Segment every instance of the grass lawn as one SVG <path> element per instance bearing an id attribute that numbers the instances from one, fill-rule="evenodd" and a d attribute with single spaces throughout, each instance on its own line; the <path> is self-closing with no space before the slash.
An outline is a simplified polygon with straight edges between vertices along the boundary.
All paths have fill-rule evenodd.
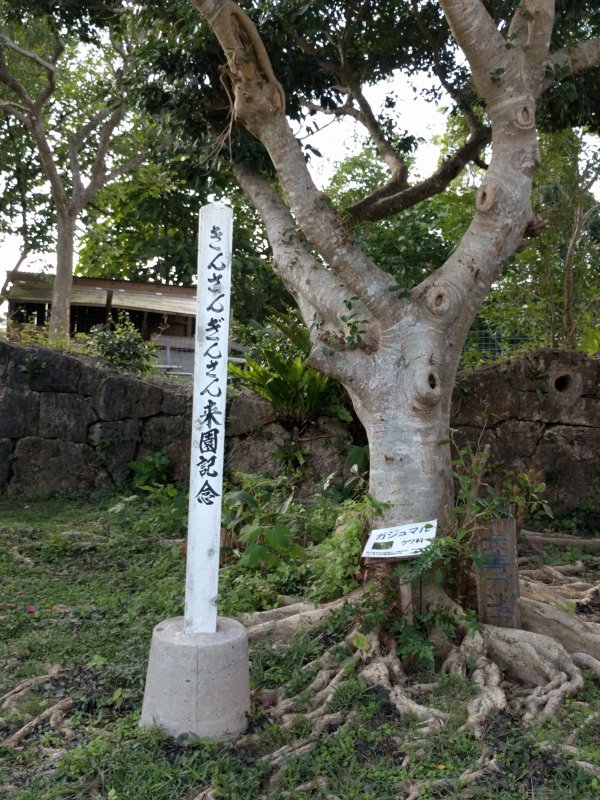
<path id="1" fill-rule="evenodd" d="M 286 651 L 263 642 L 253 647 L 251 674 L 253 698 L 252 736 L 231 744 L 204 742 L 184 745 L 137 727 L 152 628 L 160 620 L 183 613 L 185 559 L 181 547 L 183 532 L 182 496 L 136 499 L 109 494 L 52 498 L 9 497 L 0 500 L 0 738 L 0 798 L 8 800 L 67 800 L 86 797 L 116 800 L 242 800 L 258 798 L 309 800 L 404 800 L 408 798 L 480 798 L 484 800 L 586 800 L 600 797 L 600 734 L 600 697 L 594 676 L 588 674 L 585 688 L 557 717 L 528 729 L 514 713 L 497 714 L 489 721 L 481 741 L 461 728 L 466 718 L 465 704 L 476 691 L 469 680 L 424 672 L 416 677 L 423 684 L 422 701 L 449 712 L 450 720 L 441 731 L 423 737 L 414 718 L 397 714 L 383 695 L 357 679 L 346 681 L 335 699 L 334 710 L 348 712 L 350 723 L 322 733 L 310 751 L 291 758 L 276 787 L 266 784 L 273 773 L 268 754 L 305 736 L 310 727 L 299 702 L 293 724 L 288 730 L 269 721 L 268 690 L 286 685 L 290 695 L 297 695 L 312 676 L 302 669 L 337 638 L 344 640 L 348 614 L 341 613 L 316 633 L 301 635 Z M 264 608 L 282 587 L 274 578 L 286 573 L 288 584 L 293 583 L 293 569 L 236 573 L 234 563 L 223 569 L 221 609 L 228 614 L 251 609 L 253 599 Z M 469 781 L 463 777 L 493 754 L 497 768 Z M 578 747 L 588 766 L 558 753 L 554 745 L 566 743 Z M 350 655 L 340 646 L 340 664 Z"/>

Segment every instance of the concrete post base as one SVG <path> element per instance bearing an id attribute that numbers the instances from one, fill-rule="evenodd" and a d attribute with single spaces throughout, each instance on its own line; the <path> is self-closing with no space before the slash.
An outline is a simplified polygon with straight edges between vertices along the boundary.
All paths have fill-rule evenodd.
<path id="1" fill-rule="evenodd" d="M 216 633 L 188 634 L 184 632 L 184 619 L 180 617 L 166 620 L 158 624 L 153 631 L 140 724 L 141 727 L 155 726 L 171 737 L 185 739 L 192 737 L 219 739 L 231 738 L 246 730 L 250 708 L 248 642 L 245 628 L 237 621 L 222 617 L 218 617 Z"/>

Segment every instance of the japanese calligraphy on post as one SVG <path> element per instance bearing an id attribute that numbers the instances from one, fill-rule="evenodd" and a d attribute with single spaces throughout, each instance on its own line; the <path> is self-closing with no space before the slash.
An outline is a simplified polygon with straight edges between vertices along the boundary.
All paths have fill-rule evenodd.
<path id="1" fill-rule="evenodd" d="M 198 272 L 191 455 L 185 613 L 185 633 L 207 633 L 216 632 L 218 576 L 224 455 L 224 436 L 231 278 L 232 211 L 229 207 L 215 203 L 203 207 L 200 212 Z"/>
<path id="2" fill-rule="evenodd" d="M 437 528 L 437 520 L 432 520 L 427 522 L 411 523 L 400 526 L 382 529 L 374 529 L 371 533 L 363 551 L 362 557 L 369 558 L 409 558 L 418 556 L 431 544 L 435 537 Z"/>

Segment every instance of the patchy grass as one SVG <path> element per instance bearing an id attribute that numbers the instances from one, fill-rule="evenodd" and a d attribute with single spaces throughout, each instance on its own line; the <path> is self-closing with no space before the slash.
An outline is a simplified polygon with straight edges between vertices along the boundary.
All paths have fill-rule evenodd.
<path id="1" fill-rule="evenodd" d="M 600 767 L 600 699 L 596 679 L 589 673 L 585 688 L 558 716 L 530 729 L 523 726 L 519 717 L 500 713 L 489 720 L 481 742 L 462 729 L 474 687 L 468 679 L 425 673 L 419 699 L 452 715 L 442 731 L 422 737 L 412 716 L 399 717 L 383 694 L 351 675 L 336 694 L 332 710 L 352 713 L 351 723 L 323 733 L 311 752 L 292 759 L 276 788 L 266 788 L 273 770 L 263 756 L 306 735 L 310 728 L 300 701 L 292 728 L 286 730 L 269 720 L 268 692 L 281 686 L 292 697 L 308 686 L 315 673 L 301 670 L 334 642 L 343 640 L 347 627 L 343 612 L 320 633 L 299 636 L 288 650 L 261 643 L 252 650 L 253 711 L 250 728 L 255 737 L 239 745 L 202 742 L 184 746 L 137 726 L 152 628 L 158 621 L 182 613 L 184 577 L 181 515 L 175 514 L 170 503 L 103 495 L 53 498 L 6 498 L 0 501 L 0 582 L 0 696 L 22 685 L 22 691 L 0 706 L 0 735 L 6 743 L 29 722 L 33 723 L 18 742 L 0 748 L 0 798 L 8 800 L 77 800 L 82 797 L 118 800 L 191 800 L 209 786 L 215 800 L 247 800 L 251 798 L 310 800 L 401 800 L 406 797 L 496 800 L 589 800 L 600 797 L 599 780 L 558 749 L 571 742 L 587 763 Z M 278 593 L 298 592 L 302 585 L 286 564 L 280 570 L 249 575 L 261 608 L 275 602 Z M 227 593 L 221 606 L 232 614 L 237 604 L 249 609 L 253 595 L 232 563 L 223 575 Z M 495 756 L 496 769 L 469 781 L 464 778 L 486 754 Z M 340 664 L 349 655 L 340 645 Z"/>

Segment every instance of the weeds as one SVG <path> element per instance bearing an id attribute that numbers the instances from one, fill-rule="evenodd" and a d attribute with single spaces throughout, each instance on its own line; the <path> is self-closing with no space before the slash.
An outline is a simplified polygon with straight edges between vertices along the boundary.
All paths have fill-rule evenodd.
<path id="1" fill-rule="evenodd" d="M 514 800 L 525 797 L 547 800 L 591 800 L 599 795 L 598 780 L 557 751 L 570 740 L 593 766 L 600 763 L 599 733 L 600 703 L 595 676 L 588 674 L 585 690 L 565 705 L 564 713 L 528 730 L 517 715 L 498 714 L 489 721 L 481 743 L 463 729 L 466 705 L 476 691 L 469 679 L 423 673 L 428 684 L 419 690 L 425 701 L 451 714 L 446 728 L 423 738 L 410 714 L 399 716 L 382 691 L 367 685 L 351 669 L 335 695 L 333 708 L 349 716 L 350 722 L 320 735 L 311 753 L 293 758 L 279 787 L 265 789 L 271 769 L 260 757 L 306 736 L 313 723 L 303 712 L 302 699 L 324 653 L 335 647 L 339 665 L 346 664 L 353 651 L 345 640 L 361 612 L 349 604 L 337 610 L 318 631 L 298 636 L 288 648 L 276 647 L 264 641 L 251 651 L 253 707 L 250 723 L 257 744 L 199 742 L 185 746 L 137 726 L 152 625 L 182 611 L 184 560 L 180 547 L 181 522 L 185 517 L 185 492 L 167 485 L 126 497 L 109 494 L 55 498 L 7 498 L 0 500 L 2 547 L 0 551 L 0 575 L 3 588 L 0 647 L 0 695 L 30 676 L 48 676 L 25 691 L 11 710 L 0 709 L 0 736 L 7 737 L 29 719 L 64 699 L 71 704 L 65 728 L 53 729 L 43 720 L 14 749 L 0 748 L 0 796 L 9 800 L 58 800 L 100 797 L 110 800 L 181 800 L 195 797 L 208 787 L 216 800 L 246 800 L 250 797 L 308 800 L 328 795 L 351 800 L 396 800 L 420 780 L 435 781 L 419 793 L 420 800 L 444 797 L 486 800 Z M 324 561 L 338 562 L 321 585 L 331 587 L 336 574 L 353 579 L 344 549 L 311 548 L 308 532 L 313 512 L 324 526 L 321 506 L 296 507 L 293 497 L 284 513 L 290 525 L 298 519 L 297 536 L 307 551 L 307 561 L 295 565 L 286 559 L 268 570 L 252 569 L 233 558 L 221 571 L 221 612 L 236 614 L 277 600 L 279 594 L 302 593 L 322 575 Z M 260 509 L 286 502 L 285 486 L 264 485 L 257 479 L 230 491 L 246 491 Z M 280 690 L 289 698 L 301 693 L 289 729 L 269 720 L 269 696 Z M 498 768 L 468 786 L 459 777 L 474 766 L 485 749 L 495 752 Z M 256 511 L 249 502 L 230 505 L 234 530 L 239 532 Z M 409 657 L 426 643 L 426 636 L 411 647 L 409 628 L 391 632 Z M 368 511 L 367 500 L 344 509 L 348 520 Z M 444 625 L 443 618 L 416 620 L 415 630 Z M 360 543 L 362 527 L 347 537 Z M 182 507 L 173 515 L 172 506 L 179 501 Z"/>

